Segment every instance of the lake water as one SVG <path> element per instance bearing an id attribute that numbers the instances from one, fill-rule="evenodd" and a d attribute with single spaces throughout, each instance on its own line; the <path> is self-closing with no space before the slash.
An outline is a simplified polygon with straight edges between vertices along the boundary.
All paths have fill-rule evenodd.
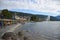
<path id="1" fill-rule="evenodd" d="M 24 32 L 24 35 L 28 37 L 30 38 L 28 39 L 35 40 L 60 40 L 60 21 L 45 21 L 43 22 L 31 22 L 25 23 L 24 26 L 23 24 L 21 28 L 21 26 L 16 29 L 15 31 L 17 31 L 17 32 L 21 30 L 25 31 Z"/>

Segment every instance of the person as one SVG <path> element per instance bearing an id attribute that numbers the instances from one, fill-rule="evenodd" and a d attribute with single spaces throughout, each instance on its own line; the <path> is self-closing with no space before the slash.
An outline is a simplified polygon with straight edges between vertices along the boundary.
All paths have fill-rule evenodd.
<path id="1" fill-rule="evenodd" d="M 0 20 L 0 28 L 2 28 L 2 22 Z"/>

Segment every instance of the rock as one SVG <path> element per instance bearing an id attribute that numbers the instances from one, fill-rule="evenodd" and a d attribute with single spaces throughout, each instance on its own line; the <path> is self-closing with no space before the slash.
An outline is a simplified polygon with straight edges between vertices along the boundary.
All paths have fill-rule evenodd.
<path id="1" fill-rule="evenodd" d="M 12 32 L 6 32 L 2 37 L 2 39 L 9 40 L 17 40 L 16 37 L 16 35 Z"/>
<path id="2" fill-rule="evenodd" d="M 18 39 L 23 40 L 23 38 L 24 36 L 22 31 L 21 31 L 19 32 L 18 33 Z"/>
<path id="3" fill-rule="evenodd" d="M 23 33 L 22 32 L 18 32 L 18 36 L 23 36 Z"/>
<path id="4" fill-rule="evenodd" d="M 24 37 L 24 40 L 28 40 L 28 37 Z"/>

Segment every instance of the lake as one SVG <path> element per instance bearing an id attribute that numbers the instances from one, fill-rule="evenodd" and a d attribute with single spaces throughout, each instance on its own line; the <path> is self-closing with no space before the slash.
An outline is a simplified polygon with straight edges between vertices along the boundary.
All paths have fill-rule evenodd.
<path id="1" fill-rule="evenodd" d="M 24 31 L 24 35 L 28 37 L 32 40 L 60 40 L 60 21 L 45 21 L 41 22 L 28 22 L 23 25 L 19 26 L 21 27 L 16 28 L 15 32 L 16 31 L 17 32 L 23 30 Z"/>

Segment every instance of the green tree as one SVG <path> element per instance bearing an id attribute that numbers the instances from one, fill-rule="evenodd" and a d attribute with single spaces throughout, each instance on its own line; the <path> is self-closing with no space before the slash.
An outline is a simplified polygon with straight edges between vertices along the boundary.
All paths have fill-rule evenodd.
<path id="1" fill-rule="evenodd" d="M 37 16 L 33 15 L 30 20 L 33 21 L 39 21 L 39 18 Z"/>
<path id="2" fill-rule="evenodd" d="M 5 17 L 3 18 L 10 19 L 12 18 L 12 14 L 6 9 L 2 10 L 2 13 L 1 14 Z"/>

